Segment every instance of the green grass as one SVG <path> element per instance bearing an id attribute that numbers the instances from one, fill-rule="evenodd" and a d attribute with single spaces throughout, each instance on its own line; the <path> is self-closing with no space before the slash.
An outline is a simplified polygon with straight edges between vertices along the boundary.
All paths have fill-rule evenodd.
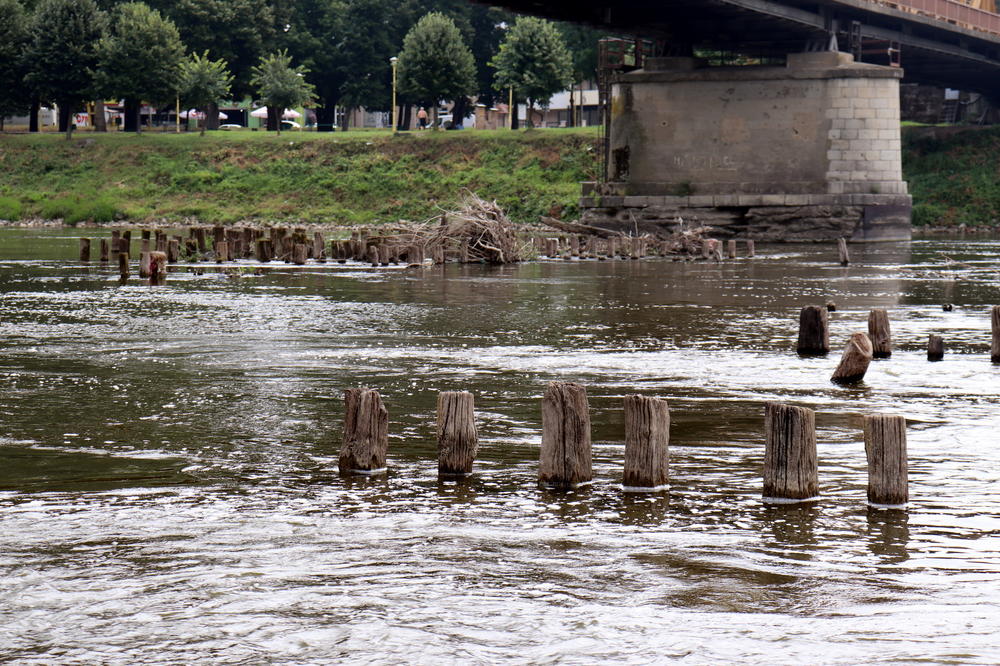
<path id="1" fill-rule="evenodd" d="M 68 223 L 125 219 L 136 221 L 197 219 L 206 223 L 230 223 L 243 220 L 354 224 L 426 219 L 456 204 L 465 189 L 499 202 L 516 221 L 531 221 L 557 207 L 569 215 L 576 215 L 581 181 L 595 178 L 597 166 L 597 132 L 593 128 L 572 130 L 423 132 L 393 136 L 386 132 L 358 131 L 331 133 L 284 132 L 280 136 L 261 132 L 217 132 L 201 137 L 196 134 L 82 134 L 68 142 L 59 134 L 0 135 L 0 218 L 62 218 Z"/>
<path id="2" fill-rule="evenodd" d="M 926 130 L 910 129 L 903 131 L 903 154 L 904 176 L 914 200 L 913 219 L 915 225 L 996 225 L 1000 219 L 1000 165 L 995 157 L 1000 153 L 1000 128 L 971 129 L 946 131 L 930 128 Z"/>

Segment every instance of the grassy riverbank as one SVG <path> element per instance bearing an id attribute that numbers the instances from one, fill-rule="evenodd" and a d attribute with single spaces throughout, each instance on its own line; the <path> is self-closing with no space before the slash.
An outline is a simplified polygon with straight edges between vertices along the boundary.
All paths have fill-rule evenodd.
<path id="1" fill-rule="evenodd" d="M 60 135 L 0 135 L 0 219 L 63 218 L 69 223 L 123 219 L 141 221 L 196 219 L 213 224 L 247 220 L 352 224 L 425 219 L 455 204 L 465 188 L 499 202 L 515 220 L 528 221 L 561 206 L 569 216 L 575 215 L 581 181 L 594 178 L 596 166 L 596 128 L 572 130 L 424 132 L 394 136 L 380 132 L 317 133 L 287 132 L 280 136 L 247 132 L 213 132 L 202 138 L 196 134 L 80 134 L 68 142 Z"/>
<path id="2" fill-rule="evenodd" d="M 567 130 L 426 132 L 392 136 L 385 132 L 364 131 L 330 134 L 287 132 L 279 136 L 254 132 L 215 132 L 203 137 L 193 134 L 80 134 L 68 142 L 60 135 L 0 135 L 0 219 L 62 218 L 70 223 L 127 219 L 137 222 L 196 220 L 208 223 L 227 223 L 244 220 L 354 224 L 424 219 L 454 205 L 465 188 L 499 202 L 516 221 L 530 221 L 559 207 L 568 218 L 576 215 L 581 181 L 595 178 L 597 167 L 597 128 Z M 914 198 L 914 222 L 918 225 L 996 225 L 1000 219 L 1000 179 L 995 155 L 1000 154 L 1000 128 L 908 127 L 904 129 L 904 172 Z"/>

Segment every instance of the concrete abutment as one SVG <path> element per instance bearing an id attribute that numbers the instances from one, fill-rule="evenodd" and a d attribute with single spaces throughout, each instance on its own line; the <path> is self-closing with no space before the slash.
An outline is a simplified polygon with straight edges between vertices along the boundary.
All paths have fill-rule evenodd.
<path id="1" fill-rule="evenodd" d="M 600 226 L 636 228 L 674 227 L 678 220 L 715 227 L 718 235 L 776 241 L 818 241 L 846 237 L 856 242 L 909 240 L 911 199 L 902 177 L 899 114 L 899 68 L 855 63 L 850 55 L 834 52 L 790 54 L 786 66 L 709 67 L 695 58 L 649 58 L 645 68 L 622 76 L 613 86 L 608 184 L 585 184 L 581 203 L 583 222 Z"/>

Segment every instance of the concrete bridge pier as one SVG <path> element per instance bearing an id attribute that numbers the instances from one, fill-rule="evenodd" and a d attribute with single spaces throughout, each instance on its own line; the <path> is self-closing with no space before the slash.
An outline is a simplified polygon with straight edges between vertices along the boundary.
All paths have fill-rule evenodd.
<path id="1" fill-rule="evenodd" d="M 855 242 L 909 240 L 911 201 L 901 171 L 899 88 L 901 69 L 856 63 L 850 55 L 836 52 L 790 53 L 786 66 L 709 67 L 696 58 L 648 58 L 645 68 L 622 76 L 613 86 L 608 184 L 584 184 L 581 215 L 585 223 L 629 229 L 676 225 L 677 220 L 715 227 L 717 235 L 775 241 L 820 241 L 846 237 Z"/>

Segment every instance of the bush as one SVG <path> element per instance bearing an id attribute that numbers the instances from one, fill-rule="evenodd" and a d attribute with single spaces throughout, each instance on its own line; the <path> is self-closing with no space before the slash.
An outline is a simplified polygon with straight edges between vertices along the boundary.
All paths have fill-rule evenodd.
<path id="1" fill-rule="evenodd" d="M 0 197 L 0 220 L 15 221 L 20 219 L 22 214 L 22 207 L 20 202 L 16 199 L 12 197 Z"/>
<path id="2" fill-rule="evenodd" d="M 952 223 L 952 211 L 946 206 L 935 203 L 920 203 L 914 205 L 912 209 L 912 222 L 914 226 L 933 226 Z"/>
<path id="3" fill-rule="evenodd" d="M 106 194 L 98 195 L 93 192 L 70 195 L 50 199 L 42 204 L 40 212 L 41 216 L 46 219 L 62 219 L 66 225 L 74 225 L 84 222 L 111 222 L 119 213 L 119 207 Z"/>

